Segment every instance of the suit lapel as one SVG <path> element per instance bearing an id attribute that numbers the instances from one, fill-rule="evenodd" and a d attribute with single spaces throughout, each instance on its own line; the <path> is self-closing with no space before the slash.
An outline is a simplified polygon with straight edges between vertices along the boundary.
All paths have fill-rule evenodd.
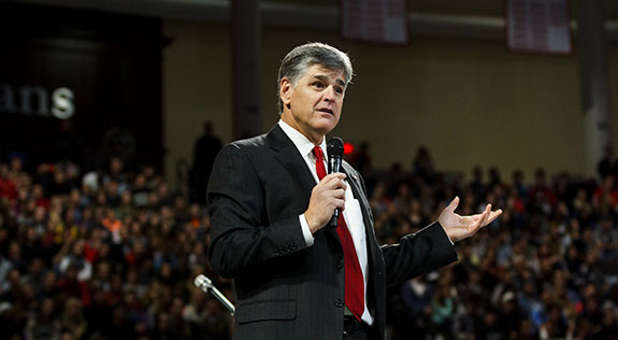
<path id="1" fill-rule="evenodd" d="M 300 186 L 303 194 L 309 197 L 312 189 L 315 185 L 315 181 L 304 160 L 293 143 L 292 142 L 277 124 L 267 135 L 266 140 L 271 151 L 274 151 L 274 156 L 289 172 L 292 177 L 296 179 Z"/>
<path id="2" fill-rule="evenodd" d="M 363 217 L 363 221 L 365 226 L 366 240 L 368 240 L 367 245 L 369 255 L 369 259 L 373 261 L 376 258 L 378 249 L 376 248 L 379 247 L 373 226 L 373 221 L 370 210 L 370 205 L 364 192 L 361 190 L 360 179 L 356 173 L 349 164 L 343 161 L 343 170 L 346 174 L 355 198 L 359 200 Z"/>

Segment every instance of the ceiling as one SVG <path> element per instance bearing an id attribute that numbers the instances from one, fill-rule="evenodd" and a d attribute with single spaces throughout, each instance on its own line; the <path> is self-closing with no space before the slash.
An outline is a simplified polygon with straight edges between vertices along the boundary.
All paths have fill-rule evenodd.
<path id="1" fill-rule="evenodd" d="M 447 0 L 407 0 L 408 10 L 413 13 L 443 14 L 450 15 L 465 15 L 480 16 L 503 17 L 505 0 L 465 0 L 461 1 Z M 614 20 L 618 19 L 618 0 L 602 0 L 604 4 L 608 20 Z M 333 3 L 339 3 L 335 0 L 312 0 L 310 5 L 319 6 L 333 6 Z M 583 0 L 567 0 L 570 8 L 572 18 L 576 18 L 578 2 Z M 289 4 L 292 3 L 299 5 L 306 5 L 308 1 L 300 0 L 271 0 L 268 2 L 285 3 Z M 587 1 L 598 1 L 596 0 L 584 0 Z"/>
<path id="2" fill-rule="evenodd" d="M 444 0 L 407 0 L 408 10 L 413 13 L 484 16 L 503 17 L 505 0 L 466 0 L 462 1 Z M 228 6 L 231 0 L 106 0 L 0 0 L 1 1 L 35 3 L 64 6 L 85 7 L 93 7 L 101 9 L 112 9 L 120 7 L 131 7 L 140 8 L 144 5 L 151 5 L 157 8 L 163 4 L 182 6 L 191 5 L 201 7 Z M 293 5 L 297 7 L 337 7 L 341 0 L 313 0 L 309 2 L 305 0 L 261 0 L 263 4 L 271 3 L 289 6 Z M 601 0 L 604 4 L 608 20 L 618 20 L 618 0 Z M 598 1 L 596 0 L 567 0 L 571 9 L 571 15 L 575 19 L 579 1 Z"/>
<path id="3" fill-rule="evenodd" d="M 504 39 L 504 5 L 507 0 L 407 0 L 409 15 L 411 23 L 410 28 L 414 34 L 430 36 L 464 37 L 482 39 Z M 99 10 L 172 19 L 194 20 L 223 23 L 229 21 L 231 0 L 0 0 L 6 2 L 38 4 L 74 8 Z M 262 11 L 262 23 L 267 26 L 307 28 L 317 30 L 337 30 L 339 17 L 338 6 L 341 0 L 258 0 Z M 605 25 L 608 33 L 608 40 L 614 43 L 618 41 L 618 0 L 567 0 L 570 6 L 572 23 L 576 23 L 578 4 L 582 1 L 603 1 L 607 18 Z"/>

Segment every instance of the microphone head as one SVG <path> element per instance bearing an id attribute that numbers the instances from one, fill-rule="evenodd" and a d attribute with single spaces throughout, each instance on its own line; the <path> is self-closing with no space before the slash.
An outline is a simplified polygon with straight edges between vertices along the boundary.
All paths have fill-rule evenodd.
<path id="1" fill-rule="evenodd" d="M 202 274 L 199 274 L 194 280 L 194 285 L 199 288 L 200 288 L 203 286 L 209 287 L 212 286 L 212 282 L 209 278 Z"/>
<path id="2" fill-rule="evenodd" d="M 341 158 L 343 155 L 344 147 L 344 143 L 341 137 L 332 137 L 327 143 L 327 152 L 329 157 L 336 157 Z"/>

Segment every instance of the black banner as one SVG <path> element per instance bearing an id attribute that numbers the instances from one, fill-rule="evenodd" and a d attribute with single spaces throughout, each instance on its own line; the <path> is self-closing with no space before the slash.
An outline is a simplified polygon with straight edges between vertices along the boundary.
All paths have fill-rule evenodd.
<path id="1" fill-rule="evenodd" d="M 123 158 L 127 165 L 148 164 L 162 168 L 163 149 L 162 145 L 161 52 L 164 40 L 161 34 L 161 23 L 159 19 L 62 8 L 11 4 L 0 4 L 0 38 L 3 43 L 0 55 L 0 162 L 14 155 L 20 155 L 30 167 L 42 162 L 70 159 L 81 164 L 87 169 L 103 165 L 111 154 Z"/>

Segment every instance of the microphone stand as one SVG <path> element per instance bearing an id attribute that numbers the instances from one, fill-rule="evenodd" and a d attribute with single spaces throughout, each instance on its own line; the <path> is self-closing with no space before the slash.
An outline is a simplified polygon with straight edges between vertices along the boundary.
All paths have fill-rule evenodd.
<path id="1" fill-rule="evenodd" d="M 235 310 L 235 306 L 215 287 L 210 279 L 203 274 L 199 274 L 194 280 L 194 285 L 205 293 L 209 293 L 215 297 L 227 310 L 230 315 L 234 317 Z"/>

